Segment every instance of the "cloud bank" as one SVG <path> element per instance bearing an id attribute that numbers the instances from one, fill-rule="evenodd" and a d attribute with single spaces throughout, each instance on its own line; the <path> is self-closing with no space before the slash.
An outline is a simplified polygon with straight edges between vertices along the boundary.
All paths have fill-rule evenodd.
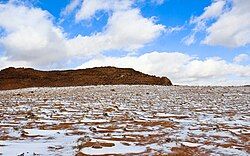
<path id="1" fill-rule="evenodd" d="M 145 73 L 160 76 L 168 76 L 175 84 L 204 85 L 229 85 L 227 84 L 236 85 L 242 85 L 250 83 L 249 76 L 250 78 L 250 66 L 246 64 L 246 66 L 235 63 L 231 63 L 217 57 L 212 58 L 208 58 L 204 60 L 183 53 L 177 52 L 151 52 L 138 56 L 111 57 L 102 56 L 98 58 L 92 59 L 87 62 L 76 68 L 87 68 L 99 66 L 113 66 L 120 67 L 133 68 L 136 70 L 141 71 Z M 238 78 L 236 80 L 230 77 Z M 236 81 L 240 79 L 240 82 Z"/>

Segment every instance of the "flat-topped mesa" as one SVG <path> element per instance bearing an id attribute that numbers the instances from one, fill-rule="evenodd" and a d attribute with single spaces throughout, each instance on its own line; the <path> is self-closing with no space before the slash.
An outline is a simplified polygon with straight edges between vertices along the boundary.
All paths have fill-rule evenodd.
<path id="1" fill-rule="evenodd" d="M 21 88 L 36 87 L 58 87 L 75 86 L 98 85 L 120 85 L 124 84 L 131 85 L 172 85 L 171 81 L 166 77 L 157 77 L 142 73 L 131 68 L 102 67 L 88 68 L 87 69 L 69 70 L 41 71 L 30 68 L 16 68 L 10 67 L 0 71 L 0 90 L 17 89 Z"/>

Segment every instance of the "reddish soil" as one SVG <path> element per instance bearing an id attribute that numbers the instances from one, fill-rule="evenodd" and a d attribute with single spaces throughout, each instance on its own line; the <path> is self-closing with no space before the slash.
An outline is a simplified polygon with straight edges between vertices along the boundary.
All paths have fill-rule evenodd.
<path id="1" fill-rule="evenodd" d="M 115 85 L 124 84 L 135 85 L 139 84 L 150 85 L 172 85 L 171 81 L 165 77 L 158 77 L 145 74 L 134 70 L 135 69 L 127 68 L 103 67 L 90 68 L 86 69 L 73 70 L 57 71 L 43 71 L 35 70 L 31 68 L 15 68 L 11 67 L 0 71 L 0 90 L 17 89 L 21 88 L 36 87 L 59 87 L 74 86 L 97 85 Z"/>

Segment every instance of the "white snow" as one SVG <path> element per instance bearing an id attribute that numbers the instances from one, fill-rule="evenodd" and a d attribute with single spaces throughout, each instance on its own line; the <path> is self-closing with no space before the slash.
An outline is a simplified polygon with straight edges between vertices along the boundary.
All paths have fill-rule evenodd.
<path id="1" fill-rule="evenodd" d="M 121 85 L 115 86 L 94 86 L 72 87 L 40 88 L 32 88 L 4 91 L 0 91 L 0 155 L 18 155 L 23 153 L 27 155 L 39 154 L 44 155 L 74 155 L 80 151 L 85 154 L 131 154 L 152 155 L 157 154 L 164 155 L 173 152 L 173 147 L 186 148 L 196 148 L 212 155 L 249 155 L 246 150 L 249 143 L 244 140 L 250 135 L 250 112 L 249 108 L 250 102 L 250 87 L 221 87 L 155 86 L 137 85 L 133 86 Z M 89 147 L 79 146 L 80 140 L 84 142 L 89 141 L 97 141 L 111 143 L 115 144 L 111 147 L 103 147 L 99 149 Z M 28 93 L 33 90 L 32 94 Z"/>

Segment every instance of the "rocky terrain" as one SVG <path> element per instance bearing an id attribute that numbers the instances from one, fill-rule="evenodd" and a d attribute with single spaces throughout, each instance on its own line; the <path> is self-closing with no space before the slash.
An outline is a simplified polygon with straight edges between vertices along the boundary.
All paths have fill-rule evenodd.
<path id="1" fill-rule="evenodd" d="M 36 87 L 51 87 L 74 86 L 97 85 L 111 85 L 126 84 L 133 85 L 137 84 L 152 85 L 172 85 L 171 81 L 165 77 L 158 77 L 145 74 L 142 73 L 129 68 L 102 67 L 91 68 L 87 69 L 72 70 L 60 71 L 40 71 L 29 68 L 15 68 L 11 67 L 0 71 L 0 90 L 15 89 L 21 88 Z"/>
<path id="2" fill-rule="evenodd" d="M 159 155 L 182 156 L 231 155 L 250 156 L 250 87 L 193 87 L 181 86 L 117 85 L 113 86 L 102 86 L 65 87 L 45 88 L 30 88 L 4 91 L 0 91 L 0 155 L 59 155 L 75 155 L 79 156 L 86 155 L 100 155 L 104 154 L 121 155 Z"/>

